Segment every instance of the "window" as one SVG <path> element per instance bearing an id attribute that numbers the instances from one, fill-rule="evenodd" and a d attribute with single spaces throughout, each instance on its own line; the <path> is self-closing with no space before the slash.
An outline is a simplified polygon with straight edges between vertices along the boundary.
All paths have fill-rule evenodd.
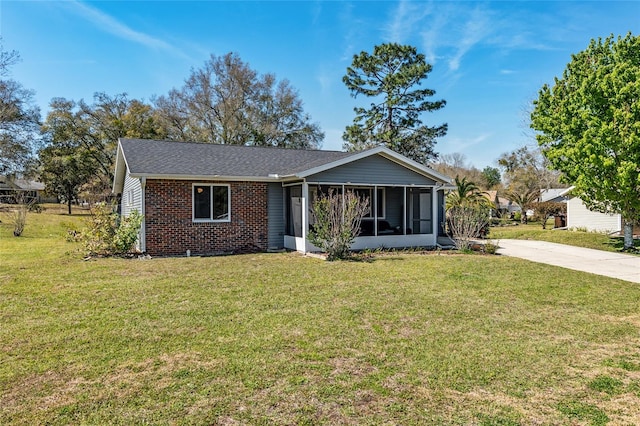
<path id="1" fill-rule="evenodd" d="M 128 206 L 132 206 L 133 204 L 133 198 L 134 200 L 133 193 L 133 189 L 129 189 L 127 193 L 127 198 L 126 205 Z"/>
<path id="2" fill-rule="evenodd" d="M 208 222 L 215 221 L 226 222 L 230 221 L 230 187 L 227 185 L 213 185 L 195 184 L 193 187 L 193 221 Z"/>

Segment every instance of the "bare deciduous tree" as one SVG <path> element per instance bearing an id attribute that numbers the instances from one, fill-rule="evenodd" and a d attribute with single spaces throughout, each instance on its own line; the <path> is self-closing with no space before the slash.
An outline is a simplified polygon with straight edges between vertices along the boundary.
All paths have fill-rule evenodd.
<path id="1" fill-rule="evenodd" d="M 319 148 L 324 136 L 318 125 L 310 122 L 310 117 L 304 111 L 297 92 L 286 79 L 278 82 L 273 74 L 260 75 L 234 53 L 229 53 L 223 56 L 211 56 L 201 69 L 193 69 L 182 88 L 172 90 L 168 95 L 155 98 L 156 114 L 165 126 L 170 139 L 225 144 L 284 147 L 291 148 Z"/>

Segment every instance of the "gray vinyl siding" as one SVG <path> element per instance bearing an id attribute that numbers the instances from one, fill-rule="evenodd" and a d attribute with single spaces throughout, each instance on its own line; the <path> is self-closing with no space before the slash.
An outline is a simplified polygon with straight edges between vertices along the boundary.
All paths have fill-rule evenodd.
<path id="1" fill-rule="evenodd" d="M 344 182 L 350 182 L 354 184 L 365 184 L 428 185 L 432 185 L 436 182 L 428 178 L 379 155 L 375 155 L 306 177 L 308 182 L 319 182 L 323 183 Z"/>
<path id="2" fill-rule="evenodd" d="M 138 210 L 138 212 L 142 213 L 142 190 L 140 181 L 137 179 L 131 178 L 127 172 L 125 177 L 122 195 L 121 206 L 122 215 L 126 217 L 134 210 Z M 131 195 L 131 202 L 130 202 L 130 193 Z"/>
<path id="3" fill-rule="evenodd" d="M 268 198 L 267 202 L 268 222 L 268 247 L 279 249 L 284 247 L 285 220 L 284 209 L 283 188 L 280 183 L 268 183 Z"/>

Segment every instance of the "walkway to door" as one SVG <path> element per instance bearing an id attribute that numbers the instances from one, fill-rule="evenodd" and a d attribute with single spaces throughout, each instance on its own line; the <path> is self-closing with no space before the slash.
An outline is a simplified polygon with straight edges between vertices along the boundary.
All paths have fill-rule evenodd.
<path id="1" fill-rule="evenodd" d="M 529 240 L 499 240 L 498 254 L 516 257 L 536 262 L 543 263 L 614 278 L 632 282 L 640 283 L 640 256 L 583 248 L 554 243 Z"/>

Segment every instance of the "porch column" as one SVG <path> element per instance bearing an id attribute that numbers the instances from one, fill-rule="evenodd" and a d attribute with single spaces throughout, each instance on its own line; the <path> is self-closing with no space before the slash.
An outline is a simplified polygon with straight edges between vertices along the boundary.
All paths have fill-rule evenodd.
<path id="1" fill-rule="evenodd" d="M 403 221 L 402 219 L 403 227 L 403 235 L 407 235 L 407 226 L 408 228 L 407 219 L 407 187 L 403 185 Z"/>
<path id="2" fill-rule="evenodd" d="M 434 186 L 431 191 L 432 199 L 432 232 L 435 237 L 437 242 L 438 230 L 438 213 L 439 211 L 438 206 L 438 202 L 437 187 Z"/>
<path id="3" fill-rule="evenodd" d="M 372 213 L 373 211 L 374 225 L 374 236 L 378 236 L 378 218 L 377 214 L 378 208 L 377 210 L 379 199 L 378 201 L 377 192 L 377 185 L 374 185 L 373 198 L 372 205 L 370 206 Z"/>

